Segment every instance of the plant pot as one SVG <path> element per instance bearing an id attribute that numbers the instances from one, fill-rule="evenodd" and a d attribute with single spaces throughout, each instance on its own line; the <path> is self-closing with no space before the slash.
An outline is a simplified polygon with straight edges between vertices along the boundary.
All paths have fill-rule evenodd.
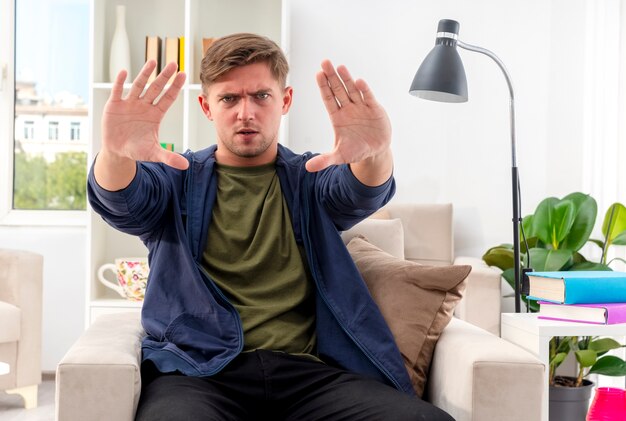
<path id="1" fill-rule="evenodd" d="M 585 421 L 589 405 L 589 401 L 594 387 L 594 383 L 588 380 L 583 380 L 583 385 L 579 387 L 550 386 L 549 391 L 549 421 Z"/>

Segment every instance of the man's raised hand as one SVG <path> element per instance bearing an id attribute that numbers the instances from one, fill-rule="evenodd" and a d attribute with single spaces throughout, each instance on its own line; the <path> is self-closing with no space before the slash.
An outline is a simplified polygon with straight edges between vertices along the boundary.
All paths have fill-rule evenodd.
<path id="1" fill-rule="evenodd" d="M 110 96 L 104 108 L 102 120 L 102 144 L 101 153 L 122 160 L 161 162 L 177 169 L 186 169 L 188 165 L 188 160 L 178 154 L 166 150 L 161 147 L 158 137 L 159 127 L 167 111 L 176 99 L 185 81 L 185 73 L 177 73 L 170 86 L 166 88 L 167 81 L 176 73 L 177 67 L 175 63 L 169 63 L 156 78 L 146 89 L 148 78 L 155 68 L 157 63 L 153 60 L 149 60 L 143 67 L 134 81 L 127 95 L 123 98 L 123 85 L 127 75 L 127 71 L 121 71 L 114 82 Z"/>
<path id="2" fill-rule="evenodd" d="M 332 124 L 335 136 L 333 151 L 316 156 L 306 163 L 307 170 L 312 172 L 324 169 L 331 165 L 347 163 L 355 164 L 365 163 L 368 170 L 373 169 L 376 173 L 375 181 L 384 180 L 390 175 L 392 165 L 390 149 L 391 135 L 391 126 L 386 113 L 374 97 L 366 82 L 360 79 L 354 81 L 345 66 L 339 66 L 336 70 L 329 60 L 324 60 L 321 65 L 322 70 L 316 76 L 321 95 Z M 383 168 L 378 168 L 379 164 L 383 164 Z"/>

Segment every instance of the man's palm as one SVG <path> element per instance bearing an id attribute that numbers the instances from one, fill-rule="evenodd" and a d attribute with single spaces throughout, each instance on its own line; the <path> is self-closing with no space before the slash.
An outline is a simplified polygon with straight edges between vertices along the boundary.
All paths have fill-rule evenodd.
<path id="1" fill-rule="evenodd" d="M 149 61 L 144 66 L 134 82 L 127 96 L 122 99 L 123 83 L 126 77 L 126 71 L 121 71 L 113 85 L 110 97 L 104 108 L 102 122 L 103 148 L 113 151 L 118 155 L 138 161 L 145 161 L 162 162 L 175 168 L 184 169 L 188 167 L 188 162 L 184 157 L 161 148 L 159 144 L 158 134 L 160 125 L 167 111 L 175 100 L 184 83 L 185 77 L 183 73 L 178 73 L 167 90 L 166 83 L 176 71 L 176 65 L 172 63 L 168 64 L 159 75 L 148 87 L 143 94 L 149 76 L 157 64 L 153 61 Z"/>
<path id="2" fill-rule="evenodd" d="M 343 66 L 337 67 L 337 73 L 329 61 L 323 61 L 322 66 L 322 71 L 317 74 L 317 80 L 323 100 L 333 126 L 335 137 L 335 143 L 333 151 L 315 157 L 307 162 L 307 170 L 312 171 L 319 171 L 331 165 L 359 162 L 369 157 L 375 156 L 389 146 L 391 138 L 391 127 L 387 116 L 384 110 L 377 102 L 367 84 L 362 80 L 353 81 L 347 69 Z"/>

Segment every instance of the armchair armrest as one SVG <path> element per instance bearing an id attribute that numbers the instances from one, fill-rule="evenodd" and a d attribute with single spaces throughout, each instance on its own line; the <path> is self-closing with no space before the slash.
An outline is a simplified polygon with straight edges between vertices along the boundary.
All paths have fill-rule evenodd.
<path id="1" fill-rule="evenodd" d="M 472 270 L 467 279 L 466 289 L 463 298 L 459 303 L 455 309 L 455 316 L 496 335 L 500 337 L 501 291 L 501 272 L 495 268 L 487 266 L 485 262 L 478 258 L 472 257 L 458 257 L 454 260 L 454 264 L 461 265 L 472 265 Z"/>
<path id="2" fill-rule="evenodd" d="M 10 376 L 14 379 L 9 381 L 10 387 L 22 388 L 26 386 L 37 385 L 41 383 L 41 352 L 42 330 L 42 296 L 43 274 L 43 256 L 37 253 L 19 250 L 7 249 L 0 249 L 0 300 L 20 310 L 19 325 L 12 327 L 18 330 L 18 346 L 13 347 L 16 351 L 8 352 L 10 348 L 5 348 L 0 351 L 0 359 L 10 363 L 12 372 L 6 376 Z"/>
<path id="3" fill-rule="evenodd" d="M 106 420 L 133 421 L 136 410 L 141 388 L 140 372 L 141 352 L 141 340 L 145 334 L 142 327 L 139 313 L 119 313 L 100 316 L 83 334 L 64 356 L 57 367 L 56 384 L 56 417 L 57 421 L 90 420 L 95 421 Z"/>
<path id="4" fill-rule="evenodd" d="M 503 421 L 521 421 L 541 419 L 542 398 L 546 388 L 544 381 L 544 364 L 530 353 L 486 331 L 454 317 L 440 336 L 435 349 L 426 387 L 428 400 L 435 405 L 445 410 L 458 421 L 498 420 Z"/>

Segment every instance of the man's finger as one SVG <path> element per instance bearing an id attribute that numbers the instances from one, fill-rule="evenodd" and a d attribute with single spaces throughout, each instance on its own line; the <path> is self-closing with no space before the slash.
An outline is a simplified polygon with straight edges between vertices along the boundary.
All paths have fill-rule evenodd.
<path id="1" fill-rule="evenodd" d="M 186 158 L 181 155 L 177 153 L 166 150 L 158 146 L 159 150 L 156 157 L 155 156 L 155 161 L 164 163 L 169 166 L 181 170 L 186 170 L 189 166 L 189 162 Z"/>
<path id="2" fill-rule="evenodd" d="M 162 96 L 155 105 L 163 112 L 166 112 L 176 99 L 184 84 L 186 78 L 186 74 L 182 72 L 177 74 L 172 83 Z"/>
<path id="3" fill-rule="evenodd" d="M 364 101 L 368 106 L 372 106 L 377 104 L 376 98 L 366 82 L 362 79 L 358 79 L 355 83 L 356 88 L 359 90 L 362 95 Z"/>
<path id="4" fill-rule="evenodd" d="M 314 157 L 307 161 L 305 165 L 306 170 L 310 172 L 315 172 L 323 170 L 331 166 L 332 165 L 336 165 L 342 162 L 337 162 L 336 156 L 332 153 L 327 153 L 325 154 L 321 154 Z"/>
<path id="5" fill-rule="evenodd" d="M 151 82 L 149 87 L 147 88 L 143 98 L 147 101 L 151 103 L 162 93 L 164 88 L 169 80 L 169 78 L 162 77 L 158 77 Z M 164 68 L 162 74 L 167 68 L 167 73 L 171 76 L 177 67 L 176 63 L 169 64 Z M 175 69 L 168 69 L 168 65 L 169 66 Z"/>
<path id="6" fill-rule="evenodd" d="M 328 113 L 332 114 L 340 109 L 339 105 L 328 83 L 328 79 L 324 73 L 320 71 L 317 73 L 316 78 L 320 91 L 321 96 Z"/>
<path id="7" fill-rule="evenodd" d="M 152 103 L 162 94 L 165 86 L 165 82 L 166 81 L 162 80 L 154 79 L 147 88 L 142 98 L 144 100 L 147 102 Z"/>
<path id="8" fill-rule="evenodd" d="M 337 71 L 344 85 L 349 97 L 352 102 L 359 103 L 363 101 L 361 92 L 357 89 L 354 81 L 348 70 L 345 66 L 342 65 L 337 67 Z"/>
<path id="9" fill-rule="evenodd" d="M 334 67 L 329 60 L 324 60 L 321 65 L 323 71 L 325 75 L 328 80 L 328 84 L 332 92 L 339 102 L 340 106 L 347 104 L 350 100 L 346 88 L 336 72 Z"/>
<path id="10" fill-rule="evenodd" d="M 114 82 L 111 90 L 110 99 L 113 101 L 117 101 L 121 100 L 123 92 L 124 87 L 123 86 L 125 80 L 127 76 L 127 71 L 122 69 L 118 74 Z"/>
<path id="11" fill-rule="evenodd" d="M 155 60 L 148 60 L 144 65 L 140 71 L 138 75 L 133 82 L 132 86 L 128 95 L 129 98 L 138 98 L 143 91 L 147 83 L 149 77 L 152 72 L 155 68 L 157 64 Z"/>

